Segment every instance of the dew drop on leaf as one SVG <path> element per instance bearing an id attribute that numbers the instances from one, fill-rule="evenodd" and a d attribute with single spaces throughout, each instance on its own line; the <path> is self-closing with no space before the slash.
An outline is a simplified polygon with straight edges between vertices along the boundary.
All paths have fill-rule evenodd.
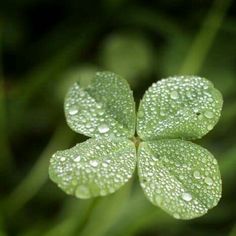
<path id="1" fill-rule="evenodd" d="M 214 113 L 210 111 L 205 111 L 204 114 L 206 118 L 211 119 L 214 117 Z"/>
<path id="2" fill-rule="evenodd" d="M 108 163 L 107 162 L 103 162 L 105 163 L 102 163 L 103 168 L 104 167 L 108 167 Z"/>
<path id="3" fill-rule="evenodd" d="M 183 192 L 181 196 L 183 200 L 188 202 L 192 200 L 192 195 L 189 193 L 185 192 L 184 194 Z"/>
<path id="4" fill-rule="evenodd" d="M 180 215 L 178 213 L 174 213 L 173 216 L 174 218 L 179 219 L 180 219 Z"/>
<path id="5" fill-rule="evenodd" d="M 74 160 L 75 162 L 79 162 L 81 159 L 82 158 L 78 155 Z"/>
<path id="6" fill-rule="evenodd" d="M 91 166 L 96 167 L 98 166 L 99 162 L 96 160 L 90 160 L 90 162 L 89 162 Z"/>
<path id="7" fill-rule="evenodd" d="M 110 130 L 109 129 L 108 125 L 104 124 L 101 124 L 98 128 L 99 133 L 104 134 L 102 133 L 106 133 Z"/>
<path id="8" fill-rule="evenodd" d="M 117 190 L 127 182 L 131 177 L 135 169 L 136 163 L 136 151 L 134 143 L 125 138 L 116 138 L 112 139 L 108 138 L 99 138 L 95 139 L 91 138 L 67 150 L 56 152 L 50 160 L 49 173 L 50 178 L 64 191 L 69 194 L 74 195 L 79 198 L 89 198 L 109 194 Z M 65 157 L 65 162 L 60 160 L 62 156 Z"/>
<path id="9" fill-rule="evenodd" d="M 184 176 L 183 175 L 179 175 L 179 179 L 182 180 L 184 180 Z"/>
<path id="10" fill-rule="evenodd" d="M 171 99 L 174 99 L 175 100 L 179 98 L 179 95 L 177 91 L 172 91 L 170 94 Z"/>
<path id="11" fill-rule="evenodd" d="M 160 116 L 165 116 L 166 115 L 164 111 L 160 111 Z"/>
<path id="12" fill-rule="evenodd" d="M 160 196 L 156 196 L 155 200 L 157 204 L 161 204 L 162 200 L 162 197 Z"/>
<path id="13" fill-rule="evenodd" d="M 200 179 L 201 177 L 201 175 L 199 171 L 195 171 L 194 170 L 193 175 L 195 179 Z"/>
<path id="14" fill-rule="evenodd" d="M 143 142 L 139 145 L 138 154 L 138 172 L 142 189 L 149 200 L 155 205 L 159 206 L 168 213 L 175 217 L 174 214 L 178 213 L 181 219 L 190 219 L 198 217 L 206 213 L 211 208 L 217 204 L 221 196 L 221 181 L 219 169 L 217 163 L 211 153 L 198 145 L 191 143 L 191 142 L 178 139 L 163 139 L 156 141 L 155 140 Z M 154 163 L 154 157 L 158 157 Z M 160 201 L 157 199 L 163 199 Z"/>
<path id="15" fill-rule="evenodd" d="M 139 105 L 137 123 L 137 132 L 140 138 L 144 140 L 151 140 L 163 138 L 182 138 L 192 140 L 200 138 L 210 131 L 209 127 L 214 127 L 218 121 L 220 116 L 223 103 L 222 95 L 214 86 L 211 82 L 203 78 L 196 76 L 176 76 L 163 79 L 153 84 L 145 93 Z M 139 116 L 139 113 L 145 114 L 143 116 Z M 161 115 L 164 110 L 165 116 Z"/>
<path id="16" fill-rule="evenodd" d="M 101 136 L 106 137 L 113 135 L 115 137 L 126 137 L 130 138 L 134 135 L 135 129 L 135 105 L 132 92 L 127 82 L 118 75 L 110 72 L 99 72 L 94 75 L 93 80 L 89 86 L 85 88 L 80 87 L 79 83 L 75 83 L 69 90 L 66 96 L 64 106 L 65 113 L 67 122 L 71 129 L 87 136 L 96 138 Z M 105 127 L 104 121 L 106 123 Z M 108 130 L 107 124 L 109 126 Z"/>
<path id="17" fill-rule="evenodd" d="M 72 106 L 71 108 L 70 106 L 68 113 L 71 115 L 76 115 L 78 113 L 78 109 L 74 106 Z"/>
<path id="18" fill-rule="evenodd" d="M 209 131 L 213 129 L 213 126 L 209 124 L 207 127 L 207 128 Z"/>
<path id="19" fill-rule="evenodd" d="M 213 184 L 213 180 L 209 177 L 206 177 L 204 180 L 207 185 L 212 185 Z"/>
<path id="20" fill-rule="evenodd" d="M 86 199 L 90 197 L 90 193 L 89 189 L 85 186 L 84 185 L 80 185 L 76 188 L 75 195 L 75 196 L 82 199 Z"/>

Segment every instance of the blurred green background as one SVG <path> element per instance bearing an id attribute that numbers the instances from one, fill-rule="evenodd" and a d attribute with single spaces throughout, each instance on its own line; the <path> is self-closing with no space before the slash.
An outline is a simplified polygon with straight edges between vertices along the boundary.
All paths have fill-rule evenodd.
<path id="1" fill-rule="evenodd" d="M 0 236 L 12 235 L 23 236 L 118 236 L 188 235 L 209 236 L 236 235 L 236 96 L 236 2 L 228 0 L 150 1 L 119 0 L 85 1 L 61 0 L 9 0 L 0 2 L 0 158 Z M 195 74 L 209 78 L 223 94 L 225 100 L 222 118 L 213 131 L 197 142 L 212 152 L 219 162 L 223 181 L 223 195 L 219 205 L 200 218 L 188 221 L 175 220 L 145 199 L 136 177 L 116 193 L 106 197 L 87 200 L 79 200 L 65 194 L 48 179 L 48 167 L 50 156 L 57 150 L 68 148 L 87 138 L 74 133 L 66 125 L 63 110 L 63 99 L 68 87 L 76 80 L 86 86 L 96 70 L 109 70 L 119 73 L 130 82 L 137 102 L 141 98 L 145 90 L 154 82 L 161 78 L 179 74 Z"/>

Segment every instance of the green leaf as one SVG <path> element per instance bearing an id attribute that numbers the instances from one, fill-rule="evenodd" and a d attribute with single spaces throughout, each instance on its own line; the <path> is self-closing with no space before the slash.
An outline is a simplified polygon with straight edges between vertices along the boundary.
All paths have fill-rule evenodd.
<path id="1" fill-rule="evenodd" d="M 205 149 L 188 141 L 172 139 L 162 139 L 164 140 L 145 142 L 140 144 L 138 155 L 138 172 L 141 184 L 145 194 L 152 203 L 160 207 L 175 218 L 184 219 L 191 219 L 203 215 L 211 208 L 216 206 L 221 196 L 221 181 L 220 174 L 217 162 L 212 155 Z"/>
<path id="2" fill-rule="evenodd" d="M 104 139 L 90 139 L 77 145 L 70 149 L 56 152 L 51 159 L 50 163 L 49 172 L 50 178 L 63 190 L 67 193 L 75 196 L 79 198 L 84 198 L 84 199 L 97 196 L 103 196 L 114 192 L 126 183 L 131 177 L 134 171 L 136 163 L 136 152 L 134 144 L 129 140 L 124 138 L 108 139 L 102 138 Z"/>
<path id="3" fill-rule="evenodd" d="M 151 140 L 159 138 L 179 138 L 194 139 L 202 137 L 212 129 L 218 121 L 219 119 L 223 103 L 221 94 L 218 90 L 214 88 L 213 84 L 206 79 L 194 76 L 181 76 L 177 77 L 170 77 L 153 84 L 146 92 L 140 104 L 137 122 L 137 132 L 140 137 L 145 140 Z"/>
<path id="4" fill-rule="evenodd" d="M 94 82 L 86 89 L 80 88 L 80 86 L 76 83 L 72 86 L 67 95 L 65 101 L 65 112 L 68 125 L 75 131 L 90 137 L 109 137 L 107 136 L 116 137 L 132 137 L 135 131 L 135 105 L 132 93 L 127 82 L 117 75 L 110 72 L 100 72 L 96 73 Z"/>

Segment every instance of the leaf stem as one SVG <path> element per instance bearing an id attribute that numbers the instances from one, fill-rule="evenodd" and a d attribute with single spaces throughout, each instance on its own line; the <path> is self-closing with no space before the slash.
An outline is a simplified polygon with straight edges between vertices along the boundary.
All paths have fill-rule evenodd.
<path id="1" fill-rule="evenodd" d="M 231 1 L 232 0 L 215 0 L 211 8 L 204 21 L 200 30 L 197 34 L 181 68 L 179 74 L 194 74 L 198 73 L 200 69 L 203 64 L 208 52 L 210 49 L 211 45 L 212 45 L 216 35 L 220 28 L 223 21 L 223 19 L 230 5 Z"/>
<path id="2" fill-rule="evenodd" d="M 35 165 L 30 171 L 23 181 L 16 188 L 9 196 L 5 201 L 6 202 L 5 206 L 8 206 L 7 214 L 13 214 L 18 210 L 37 193 L 42 186 L 48 178 L 48 162 L 51 154 L 60 148 L 60 149 L 68 145 L 72 140 L 75 135 L 70 134 L 64 135 L 70 130 L 63 125 L 58 127 L 48 145 L 42 153 L 38 159 Z M 25 109 L 28 104 L 45 82 L 56 75 L 60 74 L 73 59 L 77 56 L 83 52 L 84 48 L 91 43 L 91 42 L 98 33 L 100 28 L 99 26 L 93 24 L 93 26 L 89 27 L 86 25 L 87 30 L 85 35 L 85 31 L 82 38 L 80 32 L 77 39 L 72 42 L 69 46 L 65 46 L 64 50 L 60 51 L 57 56 L 50 60 L 46 63 L 35 69 L 32 73 L 27 76 L 26 80 L 28 81 L 27 86 L 19 87 L 19 93 L 24 95 L 21 99 L 22 107 L 23 107 L 19 113 Z"/>
<path id="3" fill-rule="evenodd" d="M 72 141 L 74 137 L 74 133 L 68 133 L 68 128 L 64 126 L 66 125 L 62 125 L 57 128 L 50 141 L 45 149 L 39 157 L 35 165 L 30 171 L 23 181 L 20 184 L 7 198 L 4 205 L 7 207 L 7 214 L 13 214 L 21 208 L 28 201 L 35 195 L 48 179 L 48 166 L 50 157 L 58 148 L 62 148 L 68 146 Z"/>

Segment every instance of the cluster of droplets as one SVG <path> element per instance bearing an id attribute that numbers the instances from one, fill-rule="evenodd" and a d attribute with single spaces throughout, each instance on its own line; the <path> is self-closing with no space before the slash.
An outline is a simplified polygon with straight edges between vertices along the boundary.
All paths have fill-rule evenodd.
<path id="1" fill-rule="evenodd" d="M 186 141 L 178 140 L 162 140 L 154 142 L 142 143 L 139 152 L 139 173 L 141 184 L 145 193 L 154 204 L 159 206 L 168 212 L 176 218 L 192 218 L 206 213 L 208 209 L 215 206 L 220 198 L 221 194 L 221 181 L 218 167 L 216 161 L 208 151 L 195 144 Z"/>
<path id="2" fill-rule="evenodd" d="M 86 89 L 80 88 L 78 84 L 74 84 L 67 94 L 65 102 L 65 112 L 68 125 L 77 132 L 93 138 L 70 149 L 63 151 L 59 151 L 53 155 L 50 165 L 50 177 L 62 189 L 67 193 L 83 199 L 98 196 L 103 196 L 114 192 L 127 182 L 134 172 L 136 161 L 136 153 L 135 146 L 142 138 L 144 142 L 140 144 L 138 151 L 138 170 L 142 188 L 150 201 L 154 204 L 159 206 L 176 218 L 188 219 L 203 215 L 210 208 L 216 205 L 221 195 L 221 184 L 220 175 L 216 161 L 208 151 L 190 142 L 171 138 L 195 139 L 202 136 L 212 129 L 218 120 L 222 106 L 222 99 L 220 94 L 208 80 L 194 76 L 187 76 L 171 77 L 160 81 L 154 84 L 149 88 L 140 104 L 137 122 L 137 132 L 141 139 L 137 142 L 136 138 L 134 143 L 127 139 L 133 137 L 135 129 L 135 108 L 132 94 L 127 83 L 114 73 L 97 73 L 93 83 Z"/>
<path id="3" fill-rule="evenodd" d="M 84 90 L 76 83 L 72 86 L 67 95 L 65 101 L 65 112 L 68 125 L 77 132 L 92 137 L 104 136 L 105 137 L 111 136 L 118 137 L 130 137 L 134 134 L 135 114 L 135 110 L 133 98 L 128 86 L 125 82 L 121 80 L 113 73 L 97 73 L 93 84 Z M 122 88 L 123 94 L 118 88 Z"/>
<path id="4" fill-rule="evenodd" d="M 112 140 L 108 139 L 90 139 L 85 142 L 67 150 L 59 151 L 53 155 L 50 165 L 50 176 L 52 180 L 58 184 L 60 188 L 61 188 L 69 194 L 72 194 L 80 198 L 88 198 L 101 195 L 102 196 L 113 192 L 119 188 L 131 178 L 133 172 L 136 164 L 136 156 L 134 144 L 126 139 L 121 138 L 121 139 Z"/>
<path id="5" fill-rule="evenodd" d="M 194 76 L 179 76 L 177 77 L 172 77 L 158 81 L 159 82 L 153 84 L 146 92 L 140 105 L 138 116 L 137 130 L 139 134 L 143 139 L 147 139 L 155 137 L 168 137 L 172 138 L 183 137 L 190 139 L 200 138 L 213 128 L 219 119 L 222 106 L 222 99 L 220 93 L 213 86 L 210 82 L 203 78 Z"/>

